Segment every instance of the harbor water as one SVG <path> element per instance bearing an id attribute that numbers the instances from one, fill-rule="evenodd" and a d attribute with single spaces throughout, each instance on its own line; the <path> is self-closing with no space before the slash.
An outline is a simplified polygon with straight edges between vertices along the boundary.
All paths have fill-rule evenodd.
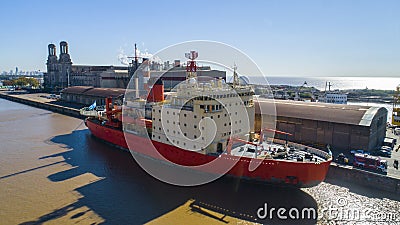
<path id="1" fill-rule="evenodd" d="M 314 87 L 322 91 L 325 90 L 327 82 L 330 82 L 332 86 L 331 89 L 347 90 L 356 89 L 362 89 L 369 88 L 367 89 L 388 90 L 395 90 L 396 86 L 400 84 L 400 77 L 378 77 L 380 76 L 372 77 L 322 77 L 308 76 L 310 77 L 298 76 L 287 77 L 283 76 L 275 76 L 265 75 L 265 77 L 253 76 L 248 77 L 251 83 L 260 84 L 281 85 L 302 86 L 306 81 L 308 87 Z"/>
<path id="2" fill-rule="evenodd" d="M 92 136 L 86 128 L 82 120 L 0 99 L 0 224 L 186 224 L 250 224 L 257 223 L 280 224 L 350 224 L 400 224 L 400 197 L 393 194 L 338 181 L 325 182 L 316 187 L 297 190 L 251 183 L 236 179 L 224 177 L 206 185 L 194 187 L 179 187 L 163 183 L 150 176 L 137 165 L 130 153 L 117 149 L 102 142 Z M 314 217 L 311 210 L 317 213 Z"/>

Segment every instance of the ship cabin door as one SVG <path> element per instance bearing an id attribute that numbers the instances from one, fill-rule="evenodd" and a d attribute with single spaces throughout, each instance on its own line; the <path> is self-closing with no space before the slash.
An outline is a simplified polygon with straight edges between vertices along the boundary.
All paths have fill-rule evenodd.
<path id="1" fill-rule="evenodd" d="M 217 146 L 217 153 L 222 153 L 223 151 L 223 144 L 222 143 L 218 143 Z"/>

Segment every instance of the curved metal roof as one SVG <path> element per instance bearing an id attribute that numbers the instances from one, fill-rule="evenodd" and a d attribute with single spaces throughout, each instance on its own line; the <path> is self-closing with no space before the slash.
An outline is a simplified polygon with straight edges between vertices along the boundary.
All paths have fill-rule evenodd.
<path id="1" fill-rule="evenodd" d="M 271 107 L 271 103 L 275 102 L 276 112 L 277 117 L 278 116 L 312 120 L 356 125 L 365 126 L 370 126 L 372 121 L 376 114 L 383 111 L 387 112 L 386 108 L 382 107 L 363 106 L 355 105 L 332 104 L 324 103 L 305 102 L 285 100 L 259 99 L 255 101 L 256 107 L 256 113 L 268 114 L 272 110 L 268 110 L 267 107 Z"/>
<path id="2" fill-rule="evenodd" d="M 70 87 L 62 90 L 61 93 L 66 94 L 76 94 L 89 96 L 100 97 L 105 97 L 103 98 L 110 97 L 116 97 L 125 94 L 125 89 L 117 88 L 96 88 L 84 86 L 73 86 L 75 87 Z"/>

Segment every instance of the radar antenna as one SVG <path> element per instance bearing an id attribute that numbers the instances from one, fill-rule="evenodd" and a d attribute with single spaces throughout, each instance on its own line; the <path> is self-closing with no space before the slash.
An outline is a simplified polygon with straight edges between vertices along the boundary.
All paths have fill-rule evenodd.
<path id="1" fill-rule="evenodd" d="M 191 61 L 188 61 L 186 71 L 187 69 L 187 79 L 194 78 L 198 77 L 197 76 L 197 68 L 195 59 L 198 57 L 198 52 L 196 51 L 190 51 L 189 53 L 185 53 L 185 57 Z"/>

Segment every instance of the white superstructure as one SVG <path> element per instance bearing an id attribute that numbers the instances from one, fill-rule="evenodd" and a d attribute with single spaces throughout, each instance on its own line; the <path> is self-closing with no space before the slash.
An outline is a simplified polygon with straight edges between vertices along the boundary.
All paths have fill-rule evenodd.
<path id="1" fill-rule="evenodd" d="M 318 98 L 318 102 L 328 103 L 339 104 L 347 104 L 347 94 L 343 93 L 342 93 L 339 91 L 328 91 L 330 92 L 325 92 L 323 95 Z"/>
<path id="2" fill-rule="evenodd" d="M 152 113 L 152 123 L 153 127 L 152 136 L 152 140 L 176 146 L 185 149 L 201 152 L 204 154 L 215 153 L 222 153 L 226 148 L 230 135 L 241 138 L 248 139 L 249 132 L 254 132 L 254 112 L 253 96 L 254 92 L 250 86 L 239 86 L 234 88 L 224 83 L 223 79 L 198 82 L 196 77 L 190 79 L 178 85 L 173 92 L 169 95 L 169 99 L 165 104 L 153 106 Z"/>

